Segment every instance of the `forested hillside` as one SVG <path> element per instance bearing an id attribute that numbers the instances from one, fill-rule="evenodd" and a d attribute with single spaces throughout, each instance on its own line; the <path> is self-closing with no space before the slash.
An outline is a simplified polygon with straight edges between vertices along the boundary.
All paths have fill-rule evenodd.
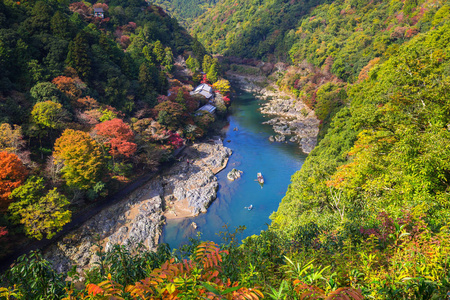
<path id="1" fill-rule="evenodd" d="M 312 223 L 329 228 L 375 226 L 377 213 L 384 211 L 395 216 L 401 215 L 404 210 L 420 207 L 427 215 L 431 225 L 439 227 L 447 223 L 448 214 L 449 144 L 448 125 L 450 121 L 447 108 L 449 104 L 445 96 L 449 91 L 449 24 L 414 39 L 401 47 L 396 55 L 392 55 L 387 62 L 375 66 L 361 83 L 348 87 L 349 105 L 341 109 L 333 119 L 330 129 L 317 148 L 311 154 L 302 169 L 292 178 L 293 182 L 274 219 L 273 227 L 281 227 L 285 233 L 287 224 L 295 227 Z"/>
<path id="2" fill-rule="evenodd" d="M 174 17 L 184 26 L 188 28 L 192 25 L 196 18 L 215 5 L 219 0 L 152 0 L 150 2 L 160 6 L 166 10 L 170 15 Z"/>
<path id="3" fill-rule="evenodd" d="M 192 114 L 206 98 L 189 95 L 194 79 L 185 76 L 176 81 L 177 71 L 174 61 L 178 55 L 193 56 L 203 61 L 205 49 L 158 6 L 150 5 L 145 1 L 112 0 L 107 3 L 52 1 L 0 1 L 0 120 L 0 233 L 2 257 L 25 235 L 35 239 L 50 238 L 70 221 L 73 213 L 141 175 L 157 168 L 160 163 L 168 159 L 173 150 L 181 146 L 185 140 L 193 140 L 204 135 L 215 118 L 210 113 Z M 209 77 L 217 81 L 218 72 L 215 68 Z"/>
<path id="4" fill-rule="evenodd" d="M 259 1 L 239 0 L 225 0 L 217 2 L 214 7 L 198 18 L 192 26 L 192 32 L 206 47 L 209 52 L 244 58 L 255 58 L 276 61 L 289 59 L 288 53 L 295 40 L 295 31 L 298 21 L 314 7 L 327 1 L 322 0 L 300 1 L 277 0 L 273 1 L 263 0 Z"/>
<path id="5" fill-rule="evenodd" d="M 227 55 L 275 61 L 286 60 L 290 65 L 272 75 L 279 87 L 288 90 L 314 110 L 322 123 L 320 142 L 296 174 L 268 229 L 257 235 L 239 241 L 240 227 L 234 233 L 227 228 L 220 234 L 225 242 L 221 246 L 195 239 L 175 252 L 161 244 L 156 252 L 146 251 L 139 245 L 116 246 L 106 252 L 99 246 L 97 264 L 86 270 L 74 270 L 66 274 L 57 274 L 39 254 L 22 257 L 2 277 L 0 296 L 6 299 L 239 299 L 447 299 L 450 288 L 450 245 L 448 221 L 450 208 L 450 2 L 437 0 L 373 1 L 234 1 L 224 0 L 198 19 L 194 31 L 210 51 Z M 2 124 L 0 163 L 2 188 L 0 195 L 5 210 L 0 225 L 38 237 L 51 234 L 70 219 L 70 210 L 80 193 L 87 199 L 103 194 L 106 185 L 127 177 L 126 171 L 135 166 L 150 168 L 178 144 L 180 135 L 190 138 L 201 136 L 211 121 L 210 116 L 189 117 L 196 100 L 189 97 L 179 82 L 172 83 L 171 96 L 162 96 L 168 88 L 166 78 L 172 76 L 171 57 L 188 50 L 186 64 L 197 78 L 201 69 L 207 73 L 204 79 L 217 80 L 218 63 L 157 7 L 138 1 L 116 1 L 110 0 L 105 19 L 91 18 L 92 11 L 86 3 L 73 3 L 69 10 L 59 2 L 0 2 L 0 54 L 2 74 L 0 99 Z M 50 207 L 55 216 L 40 229 L 30 225 L 40 212 Z M 215 87 L 230 88 L 218 80 Z"/>
<path id="6" fill-rule="evenodd" d="M 432 1 L 424 1 L 414 6 L 410 3 L 371 3 L 365 6 L 349 6 L 345 3 L 320 6 L 313 11 L 311 17 L 304 21 L 298 30 L 304 37 L 290 50 L 294 63 L 298 61 L 320 68 L 316 75 L 328 68 L 330 73 L 340 79 L 340 83 L 329 83 L 325 80 L 311 88 L 314 82 L 308 81 L 314 72 L 306 78 L 295 72 L 286 72 L 279 83 L 295 92 L 314 108 L 320 119 L 327 116 L 331 123 L 328 132 L 315 150 L 311 153 L 301 171 L 292 177 L 293 182 L 278 211 L 274 216 L 274 227 L 281 226 L 285 233 L 287 224 L 297 227 L 311 222 L 331 228 L 339 227 L 348 220 L 350 226 L 360 226 L 370 224 L 379 212 L 385 210 L 396 215 L 403 209 L 421 204 L 426 206 L 430 213 L 442 213 L 436 198 L 447 197 L 448 166 L 445 166 L 447 137 L 444 130 L 449 121 L 441 112 L 448 105 L 442 97 L 448 89 L 446 58 L 448 15 L 449 6 Z M 434 142 L 420 140 L 435 130 L 432 125 L 438 123 L 441 128 Z M 362 21 L 360 25 L 355 23 L 345 30 L 347 11 L 355 18 Z M 433 151 L 438 149 L 437 141 L 443 148 L 439 150 L 440 155 L 427 153 L 427 144 L 433 144 Z M 334 11 L 343 17 L 335 19 L 342 23 L 337 27 L 329 17 Z M 382 23 L 385 29 L 376 30 L 368 24 Z M 445 218 L 436 216 L 433 220 L 442 226 Z M 327 24 L 314 26 L 310 24 L 321 18 L 325 21 L 316 24 Z M 415 34 L 415 39 L 408 41 Z"/>

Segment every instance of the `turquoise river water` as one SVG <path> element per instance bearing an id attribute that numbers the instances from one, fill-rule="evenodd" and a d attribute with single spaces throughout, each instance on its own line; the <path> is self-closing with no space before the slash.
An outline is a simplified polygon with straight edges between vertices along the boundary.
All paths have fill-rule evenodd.
<path id="1" fill-rule="evenodd" d="M 242 239 L 253 234 L 259 234 L 261 230 L 265 230 L 270 222 L 269 216 L 272 212 L 276 211 L 281 200 L 285 194 L 292 175 L 300 169 L 306 157 L 301 151 L 297 144 L 287 143 L 272 143 L 268 140 L 269 136 L 274 134 L 271 126 L 260 124 L 269 119 L 258 112 L 262 100 L 254 98 L 252 94 L 243 92 L 235 98 L 231 107 L 232 112 L 228 120 L 230 125 L 223 129 L 227 133 L 224 142 L 225 146 L 231 148 L 233 152 L 225 169 L 217 174 L 219 185 L 218 196 L 208 209 L 207 213 L 192 218 L 169 220 L 165 226 L 160 241 L 168 244 L 173 248 L 177 248 L 188 241 L 190 237 L 196 237 L 198 231 L 201 232 L 201 239 L 214 241 L 220 244 L 221 240 L 217 233 L 224 230 L 223 226 L 227 224 L 230 231 L 243 224 L 247 229 L 238 237 Z M 226 175 L 233 168 L 243 171 L 242 177 L 232 182 L 227 179 Z M 256 180 L 258 171 L 263 174 L 265 181 L 263 189 Z M 244 208 L 252 204 L 254 208 L 250 211 Z M 198 226 L 196 231 L 191 225 L 194 221 Z M 235 132 L 233 128 L 239 128 Z"/>

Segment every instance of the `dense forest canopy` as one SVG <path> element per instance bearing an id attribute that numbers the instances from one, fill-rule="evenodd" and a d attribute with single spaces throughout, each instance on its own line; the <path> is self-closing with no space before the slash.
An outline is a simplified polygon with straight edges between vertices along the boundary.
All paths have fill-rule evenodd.
<path id="1" fill-rule="evenodd" d="M 86 203 L 94 202 L 146 172 L 153 170 L 169 158 L 173 150 L 182 146 L 184 141 L 198 139 L 207 133 L 215 117 L 208 113 L 194 114 L 201 104 L 206 102 L 206 98 L 188 94 L 193 84 L 201 80 L 201 66 L 193 68 L 194 79 L 189 75 L 176 79 L 186 57 L 201 63 L 205 58 L 210 61 L 204 80 L 213 83 L 219 80 L 220 73 L 215 60 L 206 54 L 203 46 L 162 9 L 143 0 L 113 0 L 108 2 L 44 1 L 0 1 L 0 141 L 0 222 L 3 256 L 13 249 L 9 247 L 19 241 L 22 233 L 31 238 L 50 238 L 71 220 L 72 212 L 80 211 Z M 225 112 L 225 104 L 217 110 Z M 176 58 L 182 63 L 176 67 Z"/>
<path id="2" fill-rule="evenodd" d="M 219 0 L 153 0 L 149 1 L 164 8 L 169 14 L 177 19 L 181 24 L 187 28 L 191 27 L 196 18 L 215 5 Z"/>
<path id="3" fill-rule="evenodd" d="M 232 56 L 247 58 L 255 58 L 276 61 L 289 59 L 287 55 L 295 39 L 295 29 L 298 21 L 309 12 L 312 8 L 326 1 L 321 0 L 305 1 L 269 0 L 254 1 L 242 0 L 238 1 L 232 0 L 224 0 L 219 2 L 212 8 L 198 18 L 192 27 L 192 32 L 206 47 L 210 52 Z"/>
<path id="4" fill-rule="evenodd" d="M 190 244 L 175 251 L 162 244 L 155 253 L 137 246 L 117 246 L 106 252 L 99 248 L 99 263 L 87 270 L 58 275 L 38 253 L 22 257 L 3 276 L 0 297 L 23 299 L 53 298 L 58 299 L 202 299 L 394 299 L 445 299 L 450 289 L 450 244 L 448 222 L 450 215 L 450 21 L 450 2 L 441 0 L 339 1 L 221 0 L 196 20 L 192 32 L 214 53 L 290 64 L 271 75 L 276 84 L 313 109 L 322 123 L 318 144 L 292 179 L 291 184 L 277 211 L 272 214 L 272 224 L 259 235 L 239 241 L 240 229 L 220 233 L 224 240 L 221 246 L 195 239 Z M 8 230 L 21 231 L 35 238 L 49 237 L 71 218 L 71 209 L 82 194 L 85 199 L 94 199 L 106 193 L 114 180 L 125 179 L 134 167 L 141 166 L 150 169 L 181 143 L 181 137 L 192 139 L 202 136 L 213 119 L 209 114 L 192 118 L 191 113 L 200 100 L 191 97 L 181 82 L 171 81 L 170 96 L 166 96 L 168 80 L 174 73 L 174 57 L 183 53 L 188 68 L 197 80 L 211 80 L 217 90 L 227 93 L 231 86 L 219 78 L 220 68 L 216 60 L 158 7 L 142 1 L 111 0 L 107 3 L 50 1 L 0 2 L 0 97 L 0 183 L 0 238 L 8 237 Z M 191 18 L 213 2 L 170 2 L 173 12 Z M 92 18 L 93 7 L 104 9 L 104 18 Z M 72 284 L 82 277 L 80 285 Z"/>

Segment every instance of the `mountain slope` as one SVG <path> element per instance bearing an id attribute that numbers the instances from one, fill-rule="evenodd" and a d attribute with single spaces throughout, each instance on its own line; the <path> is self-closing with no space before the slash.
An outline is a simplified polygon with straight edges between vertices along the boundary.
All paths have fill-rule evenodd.
<path id="1" fill-rule="evenodd" d="M 50 238 L 70 221 L 71 214 L 84 208 L 90 203 L 106 196 L 149 170 L 157 169 L 160 163 L 167 160 L 174 149 L 181 147 L 185 139 L 195 139 L 204 135 L 215 118 L 210 114 L 192 115 L 204 99 L 189 95 L 192 79 L 187 76 L 179 77 L 183 82 L 171 78 L 186 70 L 181 66 L 175 67 L 175 57 L 188 53 L 204 53 L 203 47 L 159 7 L 142 0 L 112 0 L 106 3 L 73 2 L 68 5 L 65 1 L 0 1 L 0 120 L 0 234 L 2 251 L 8 249 L 22 232 L 32 238 Z"/>
<path id="2" fill-rule="evenodd" d="M 198 18 L 192 27 L 192 31 L 210 52 L 232 56 L 250 58 L 267 59 L 275 61 L 288 59 L 287 54 L 293 43 L 298 20 L 309 12 L 311 8 L 327 1 L 321 0 L 306 1 L 268 0 L 255 1 L 243 0 L 224 0 L 219 2 L 212 8 Z"/>
<path id="3" fill-rule="evenodd" d="M 449 151 L 450 135 L 448 127 L 450 123 L 449 102 L 446 96 L 450 90 L 450 23 L 419 35 L 399 48 L 396 53 L 388 57 L 385 63 L 375 65 L 364 80 L 348 88 L 349 106 L 342 109 L 334 117 L 328 133 L 307 159 L 303 167 L 292 178 L 292 183 L 278 210 L 272 217 L 272 227 L 294 235 L 298 227 L 313 223 L 322 228 L 352 230 L 365 226 L 376 226 L 378 213 L 384 212 L 397 217 L 409 210 L 418 209 L 426 213 L 430 226 L 438 228 L 444 224 L 450 213 L 449 207 L 450 193 L 448 182 L 450 178 Z"/>
<path id="4" fill-rule="evenodd" d="M 202 14 L 215 5 L 219 0 L 153 0 L 149 2 L 162 7 L 172 16 L 176 18 L 181 24 L 187 28 L 191 27 L 195 19 Z"/>

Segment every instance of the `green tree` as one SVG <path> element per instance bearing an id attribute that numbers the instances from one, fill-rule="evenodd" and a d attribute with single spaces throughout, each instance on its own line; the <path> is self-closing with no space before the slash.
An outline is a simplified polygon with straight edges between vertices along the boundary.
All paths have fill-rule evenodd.
<path id="1" fill-rule="evenodd" d="M 164 67 L 169 73 L 172 72 L 174 65 L 173 66 L 174 60 L 172 50 L 168 47 L 166 47 L 165 50 L 165 54 L 164 59 L 162 63 Z"/>
<path id="2" fill-rule="evenodd" d="M 53 14 L 53 10 L 47 1 L 37 1 L 33 7 L 31 11 L 31 17 L 25 20 L 21 25 L 21 29 L 33 34 L 48 33 L 50 30 L 50 21 Z"/>
<path id="3" fill-rule="evenodd" d="M 44 178 L 32 176 L 21 186 L 17 188 L 11 193 L 11 197 L 15 200 L 8 209 L 14 222 L 22 224 L 27 235 L 34 238 L 41 240 L 45 235 L 47 239 L 52 238 L 57 232 L 61 230 L 64 225 L 71 221 L 71 212 L 65 208 L 70 204 L 66 197 L 57 192 L 56 187 L 45 194 Z"/>
<path id="4" fill-rule="evenodd" d="M 207 71 L 207 76 L 208 80 L 212 83 L 214 83 L 218 80 L 219 72 L 219 67 L 217 62 L 214 62 L 210 67 L 208 73 Z"/>
<path id="5" fill-rule="evenodd" d="M 187 60 L 186 59 L 186 64 L 189 69 L 193 72 L 194 72 L 200 68 L 200 66 L 198 60 L 189 56 Z"/>
<path id="6" fill-rule="evenodd" d="M 60 102 L 59 98 L 61 97 L 61 94 L 56 85 L 55 85 L 50 82 L 40 82 L 35 85 L 30 89 L 30 93 L 35 103 L 47 101 Z"/>
<path id="7" fill-rule="evenodd" d="M 202 44 L 198 41 L 196 34 L 193 38 L 193 43 L 192 48 L 194 56 L 194 58 L 198 59 L 200 65 L 202 65 L 203 61 L 203 57 L 204 57 L 206 53 L 205 49 Z"/>
<path id="8" fill-rule="evenodd" d="M 158 114 L 157 122 L 161 124 L 166 126 L 172 130 L 177 130 L 181 126 L 183 119 L 184 108 L 181 104 L 169 101 L 165 101 L 155 106 L 155 110 Z"/>
<path id="9" fill-rule="evenodd" d="M 203 59 L 202 68 L 205 73 L 209 72 L 210 68 L 214 62 L 213 58 L 209 55 L 205 55 Z"/>
<path id="10" fill-rule="evenodd" d="M 72 67 L 77 71 L 79 76 L 84 80 L 87 80 L 91 74 L 92 65 L 92 61 L 91 54 L 89 50 L 89 44 L 87 35 L 84 31 L 80 31 L 76 36 L 74 40 L 70 43 L 69 48 L 69 52 L 67 58 L 67 64 Z"/>
<path id="11" fill-rule="evenodd" d="M 39 299 L 59 299 L 63 297 L 66 285 L 64 281 L 65 275 L 64 273 L 58 274 L 52 267 L 51 263 L 43 258 L 40 252 L 32 252 L 29 254 L 20 256 L 11 267 L 11 268 L 4 273 L 4 277 L 8 282 L 9 284 L 17 286 L 24 299 L 38 300 Z"/>
<path id="12" fill-rule="evenodd" d="M 153 53 L 155 58 L 158 63 L 162 63 L 165 57 L 165 52 L 164 48 L 162 44 L 158 39 L 154 44 L 153 49 Z"/>
<path id="13" fill-rule="evenodd" d="M 32 121 L 40 127 L 43 128 L 57 129 L 61 129 L 65 126 L 65 122 L 66 122 L 68 118 L 68 114 L 66 110 L 62 106 L 60 103 L 56 103 L 52 101 L 48 100 L 49 101 L 39 102 L 35 104 L 31 113 Z"/>
<path id="14" fill-rule="evenodd" d="M 64 13 L 59 10 L 55 12 L 55 13 L 51 19 L 50 23 L 50 27 L 53 34 L 54 35 L 60 38 L 64 39 L 68 39 L 72 35 L 71 30 L 72 32 L 71 23 L 68 18 Z"/>
<path id="15" fill-rule="evenodd" d="M 153 53 L 148 45 L 147 45 L 143 47 L 142 52 L 142 53 L 147 61 L 149 65 L 153 65 L 155 62 L 155 58 Z M 130 45 L 129 49 L 131 47 Z"/>
<path id="16" fill-rule="evenodd" d="M 139 73 L 138 80 L 140 85 L 140 89 L 142 94 L 148 94 L 152 92 L 157 88 L 158 84 L 158 71 L 156 67 L 145 62 L 143 63 L 142 63 L 139 69 Z"/>

